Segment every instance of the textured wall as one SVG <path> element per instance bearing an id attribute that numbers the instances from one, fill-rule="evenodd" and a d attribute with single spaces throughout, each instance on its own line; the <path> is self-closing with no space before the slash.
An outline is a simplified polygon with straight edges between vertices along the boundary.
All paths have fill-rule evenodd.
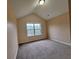
<path id="1" fill-rule="evenodd" d="M 46 27 L 47 23 L 46 25 L 47 21 L 42 19 L 38 16 L 34 14 L 30 14 L 32 15 L 28 15 L 27 17 L 23 17 L 23 18 L 17 20 L 18 24 L 18 36 L 19 38 L 18 39 L 19 43 L 22 43 L 36 40 L 47 38 L 47 25 Z M 28 23 L 40 23 L 42 26 L 42 35 L 41 36 L 37 36 L 31 37 L 29 37 L 31 38 L 27 37 L 27 33 L 25 25 Z"/>
<path id="2" fill-rule="evenodd" d="M 70 45 L 70 22 L 69 13 L 67 13 L 69 12 L 65 13 L 61 15 L 51 19 L 48 21 L 48 26 L 49 32 L 49 36 L 51 40 L 55 40 L 60 42 L 69 43 Z"/>

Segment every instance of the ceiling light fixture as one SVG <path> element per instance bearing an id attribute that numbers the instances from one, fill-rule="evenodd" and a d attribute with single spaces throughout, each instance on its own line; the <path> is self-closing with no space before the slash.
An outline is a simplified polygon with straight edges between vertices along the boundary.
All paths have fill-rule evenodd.
<path id="1" fill-rule="evenodd" d="M 43 5 L 45 2 L 45 0 L 41 0 L 39 1 L 40 5 Z"/>

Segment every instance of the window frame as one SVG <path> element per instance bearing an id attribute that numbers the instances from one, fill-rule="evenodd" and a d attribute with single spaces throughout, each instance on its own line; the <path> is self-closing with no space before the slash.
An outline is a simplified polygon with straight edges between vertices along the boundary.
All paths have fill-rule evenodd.
<path id="1" fill-rule="evenodd" d="M 42 34 L 42 26 L 41 23 L 27 23 L 26 26 L 27 36 L 30 37 L 37 36 L 41 36 Z M 28 36 L 28 30 L 34 30 L 33 36 Z M 33 29 L 27 29 L 27 24 L 33 24 Z M 40 24 L 40 29 L 35 29 L 35 24 Z M 37 35 L 35 33 L 36 30 L 40 30 L 40 32 L 41 34 Z"/>

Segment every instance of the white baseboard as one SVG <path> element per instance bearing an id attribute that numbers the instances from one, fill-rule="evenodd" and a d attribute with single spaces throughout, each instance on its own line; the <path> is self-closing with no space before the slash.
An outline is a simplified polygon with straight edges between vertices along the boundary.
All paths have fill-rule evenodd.
<path id="1" fill-rule="evenodd" d="M 71 43 L 68 43 L 61 41 L 54 39 L 56 40 L 52 40 L 57 42 L 63 44 L 70 46 L 71 46 Z"/>

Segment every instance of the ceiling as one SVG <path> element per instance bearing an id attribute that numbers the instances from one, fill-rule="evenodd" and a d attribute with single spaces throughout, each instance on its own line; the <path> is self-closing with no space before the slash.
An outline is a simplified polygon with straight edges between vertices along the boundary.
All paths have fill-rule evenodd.
<path id="1" fill-rule="evenodd" d="M 32 13 L 34 13 L 43 18 L 48 20 L 49 19 L 55 17 L 64 13 L 68 11 L 68 0 L 45 0 L 45 4 L 43 5 L 39 5 L 39 0 L 13 0 L 13 5 L 16 17 L 19 18 L 26 16 Z"/>

